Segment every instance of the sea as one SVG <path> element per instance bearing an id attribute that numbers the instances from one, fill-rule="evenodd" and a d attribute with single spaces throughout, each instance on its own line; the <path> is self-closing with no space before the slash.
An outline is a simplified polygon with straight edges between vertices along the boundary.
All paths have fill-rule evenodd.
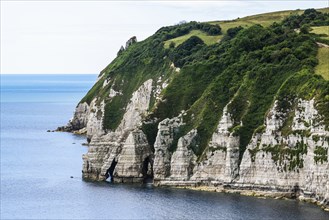
<path id="1" fill-rule="evenodd" d="M 72 116 L 76 105 L 97 80 L 97 74 L 84 75 L 80 74 L 44 75 L 7 75 L 1 74 L 1 205 L 1 214 L 0 219 L 276 219 L 329 219 L 329 212 L 325 212 L 315 205 L 294 200 L 280 200 L 259 198 L 230 194 L 197 191 L 182 189 L 155 187 L 150 184 L 118 184 L 107 182 L 95 182 L 85 181 L 81 178 L 82 162 L 82 155 L 87 152 L 88 147 L 81 144 L 86 142 L 86 137 L 63 132 L 47 132 L 67 123 Z"/>

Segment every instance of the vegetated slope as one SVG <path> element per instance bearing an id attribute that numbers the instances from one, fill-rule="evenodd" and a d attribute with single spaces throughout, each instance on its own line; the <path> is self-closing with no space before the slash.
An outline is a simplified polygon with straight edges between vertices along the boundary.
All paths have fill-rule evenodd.
<path id="1" fill-rule="evenodd" d="M 273 104 L 274 100 L 278 100 L 280 109 L 290 109 L 297 98 L 310 99 L 315 99 L 317 109 L 324 118 L 325 127 L 329 130 L 329 83 L 321 76 L 313 73 L 322 71 L 316 68 L 319 62 L 317 58 L 318 51 L 317 42 L 321 40 L 321 36 L 310 32 L 308 27 L 329 25 L 329 15 L 310 9 L 304 12 L 300 11 L 287 17 L 292 12 L 280 12 L 243 18 L 233 21 L 202 23 L 193 22 L 161 28 L 152 36 L 143 41 L 134 44 L 124 51 L 108 66 L 101 72 L 99 80 L 81 101 L 90 103 L 93 98 L 97 97 L 98 103 L 105 100 L 105 110 L 103 124 L 104 130 L 115 130 L 121 120 L 133 92 L 148 79 L 153 79 L 154 88 L 164 83 L 169 85 L 157 97 L 155 88 L 149 107 L 149 112 L 146 116 L 142 128 L 148 139 L 150 145 L 153 146 L 156 137 L 158 123 L 166 118 L 173 118 L 185 110 L 184 119 L 185 124 L 176 132 L 174 137 L 175 141 L 170 150 L 175 151 L 178 139 L 195 127 L 200 137 L 197 143 L 192 147 L 193 152 L 202 160 L 204 150 L 208 147 L 208 142 L 216 128 L 224 107 L 230 102 L 228 109 L 234 118 L 234 125 L 231 130 L 240 137 L 240 156 L 241 158 L 254 132 L 262 129 L 265 116 Z M 285 135 L 289 134 L 291 125 L 285 124 Z M 112 91 L 121 94 L 112 98 L 108 97 Z M 320 54 L 320 65 L 327 60 Z M 220 37 L 222 42 L 216 43 Z"/>
<path id="2" fill-rule="evenodd" d="M 224 34 L 230 28 L 239 26 L 246 27 L 257 24 L 259 24 L 265 27 L 267 27 L 271 25 L 275 22 L 281 22 L 287 17 L 291 15 L 299 15 L 303 14 L 304 10 L 288 10 L 286 11 L 282 11 L 267 13 L 249 16 L 232 20 L 224 21 L 214 21 L 209 23 L 212 24 L 216 24 L 220 25 Z M 318 12 L 327 13 L 329 13 L 329 8 L 325 8 L 321 9 L 317 9 Z"/>
<path id="3" fill-rule="evenodd" d="M 316 34 L 320 36 L 321 38 L 322 39 L 329 40 L 329 26 L 314 26 L 312 27 L 311 28 L 311 32 Z"/>
<path id="4" fill-rule="evenodd" d="M 316 66 L 315 73 L 321 75 L 325 80 L 329 80 L 329 46 L 327 47 L 322 47 L 318 49 L 318 52 L 317 57 L 319 64 Z"/>
<path id="5" fill-rule="evenodd" d="M 205 32 L 198 30 L 193 30 L 188 33 L 188 34 L 172 39 L 168 40 L 164 42 L 164 46 L 165 48 L 169 48 L 172 43 L 172 46 L 177 46 L 181 44 L 187 40 L 189 38 L 193 36 L 196 36 L 202 39 L 203 42 L 208 45 L 214 44 L 219 42 L 223 35 L 219 34 L 220 35 L 212 35 L 214 36 L 209 35 Z"/>

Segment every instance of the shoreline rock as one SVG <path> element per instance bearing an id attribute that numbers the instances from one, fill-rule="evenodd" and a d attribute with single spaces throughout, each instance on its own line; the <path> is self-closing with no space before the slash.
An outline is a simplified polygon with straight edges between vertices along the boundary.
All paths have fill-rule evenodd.
<path id="1" fill-rule="evenodd" d="M 154 186 L 159 187 L 168 187 L 181 189 L 185 189 L 197 191 L 203 191 L 210 192 L 223 193 L 238 194 L 244 196 L 250 196 L 260 198 L 284 199 L 288 199 L 295 200 L 302 202 L 310 203 L 318 206 L 325 211 L 329 212 L 329 206 L 325 205 L 313 198 L 307 198 L 301 195 L 297 196 L 293 195 L 295 193 L 285 191 L 279 192 L 281 191 L 264 191 L 260 190 L 238 189 L 227 189 L 227 186 L 221 185 L 217 186 L 211 185 L 199 185 L 196 183 L 189 185 L 178 184 L 170 183 L 172 184 L 156 185 Z"/>

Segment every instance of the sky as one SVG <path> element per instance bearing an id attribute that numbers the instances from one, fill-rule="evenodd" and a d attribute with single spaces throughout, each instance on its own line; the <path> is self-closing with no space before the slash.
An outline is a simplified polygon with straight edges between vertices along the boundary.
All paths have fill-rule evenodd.
<path id="1" fill-rule="evenodd" d="M 328 1 L 316 0 L 308 1 L 304 0 L 286 1 L 273 0 L 261 1 L 174 1 L 114 1 L 106 0 L 98 1 L 78 0 L 70 1 L 40 0 L 34 1 L 0 0 L 1 12 L 0 74 L 85 74 L 98 73 L 114 59 L 119 48 L 132 36 L 136 36 L 139 41 L 144 39 L 151 35 L 163 26 L 167 26 L 176 24 L 183 20 L 188 21 L 202 21 L 225 20 L 256 14 L 282 10 L 316 8 L 328 7 Z"/>

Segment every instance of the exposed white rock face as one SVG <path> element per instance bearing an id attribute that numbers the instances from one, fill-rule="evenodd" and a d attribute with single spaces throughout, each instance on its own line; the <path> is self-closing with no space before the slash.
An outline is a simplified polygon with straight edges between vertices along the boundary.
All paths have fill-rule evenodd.
<path id="1" fill-rule="evenodd" d="M 139 87 L 137 91 L 134 92 L 130 101 L 128 105 L 127 106 L 126 111 L 121 122 L 116 131 L 117 132 L 122 133 L 126 131 L 124 130 L 130 130 L 136 127 L 141 125 L 142 118 L 147 115 L 147 110 L 148 110 L 151 97 L 152 88 L 152 84 L 153 80 L 149 79 L 140 87 Z"/>
<path id="2" fill-rule="evenodd" d="M 222 117 L 219 122 L 218 126 L 211 139 L 208 150 L 205 153 L 206 155 L 204 160 L 198 164 L 194 170 L 194 174 L 191 179 L 197 181 L 209 181 L 226 182 L 230 182 L 236 177 L 238 173 L 239 151 L 239 137 L 232 134 L 229 130 L 233 125 L 234 123 L 230 115 L 227 110 L 229 104 L 224 107 Z"/>
<path id="3" fill-rule="evenodd" d="M 153 173 L 155 184 L 160 185 L 197 185 L 202 184 L 227 185 L 241 189 L 254 189 L 294 193 L 301 198 L 312 198 L 328 207 L 329 195 L 329 145 L 328 141 L 329 133 L 323 124 L 323 119 L 316 110 L 314 100 L 296 100 L 296 109 L 280 112 L 277 100 L 268 113 L 264 123 L 264 131 L 254 134 L 243 155 L 239 166 L 239 152 L 240 138 L 233 133 L 233 126 L 237 124 L 228 110 L 229 103 L 223 110 L 222 116 L 205 152 L 198 159 L 192 150 L 198 143 L 197 129 L 193 129 L 185 135 L 178 139 L 176 151 L 173 145 L 180 128 L 184 125 L 183 118 L 184 111 L 179 116 L 169 119 L 165 119 L 159 123 L 153 154 L 145 135 L 140 129 L 142 121 L 147 114 L 152 94 L 156 97 L 160 96 L 161 90 L 166 86 L 160 77 L 154 85 L 152 79 L 148 80 L 133 93 L 122 120 L 116 131 L 105 133 L 102 129 L 102 122 L 104 115 L 104 102 L 98 103 L 96 99 L 92 101 L 90 105 L 83 103 L 78 106 L 73 122 L 78 127 L 86 127 L 88 136 L 92 137 L 88 153 L 84 155 L 83 176 L 90 179 L 105 180 L 108 176 L 112 176 L 116 182 L 141 182 L 144 177 Z M 284 136 L 281 131 L 287 119 L 293 115 L 290 135 Z M 109 95 L 115 97 L 119 93 L 112 90 Z"/>
<path id="4" fill-rule="evenodd" d="M 83 128 L 87 126 L 90 110 L 89 105 L 85 102 L 78 104 L 78 105 L 75 110 L 73 118 L 70 120 L 67 126 L 70 127 L 71 127 L 72 130 L 78 130 Z"/>
<path id="5" fill-rule="evenodd" d="M 162 87 L 163 89 L 167 87 L 169 84 L 167 79 L 162 85 Z"/>
<path id="6" fill-rule="evenodd" d="M 293 121 L 292 128 L 294 130 L 305 130 L 310 129 L 311 133 L 316 133 L 320 135 L 328 135 L 328 131 L 325 131 L 325 128 L 322 122 L 322 119 L 315 108 L 314 103 L 314 99 L 313 99 L 309 101 L 299 99 L 298 102 L 298 107 L 296 111 L 295 112 L 295 116 Z"/>
<path id="7" fill-rule="evenodd" d="M 195 129 L 179 139 L 176 151 L 172 153 L 168 150 L 173 141 L 174 128 L 179 128 L 182 122 L 178 118 L 166 119 L 160 123 L 155 145 L 154 180 L 157 185 L 188 185 L 195 186 L 201 184 L 223 184 L 242 189 L 251 189 L 255 190 L 289 192 L 302 198 L 311 198 L 328 208 L 329 194 L 329 186 L 328 182 L 329 174 L 329 145 L 328 141 L 329 133 L 325 129 L 322 120 L 314 106 L 314 100 L 307 101 L 298 99 L 292 123 L 292 133 L 286 137 L 281 134 L 281 129 L 287 119 L 288 113 L 279 111 L 277 100 L 266 117 L 264 132 L 255 134 L 247 147 L 239 168 L 239 137 L 235 136 L 230 130 L 234 124 L 231 115 L 227 111 L 227 105 L 223 111 L 223 115 L 204 155 L 202 161 L 196 164 L 196 157 L 190 147 L 197 134 Z"/>
<path id="8" fill-rule="evenodd" d="M 122 95 L 122 93 L 114 90 L 112 88 L 110 89 L 109 98 L 112 98 L 118 95 Z"/>
<path id="9" fill-rule="evenodd" d="M 147 171 L 152 169 L 152 158 L 153 154 L 149 145 L 145 135 L 142 131 L 138 130 L 130 133 L 124 144 L 123 144 L 121 152 L 118 158 L 118 164 L 116 165 L 114 177 L 131 177 L 135 178 L 137 177 L 142 178 L 147 175 Z"/>
<path id="10" fill-rule="evenodd" d="M 174 139 L 174 131 L 179 129 L 182 124 L 181 115 L 179 117 L 171 119 L 166 119 L 159 124 L 158 129 L 158 133 L 155 144 L 154 178 L 155 182 L 159 185 L 166 185 L 175 180 L 179 185 L 185 180 L 187 185 L 192 183 L 196 184 L 209 181 L 224 182 L 231 182 L 238 174 L 239 150 L 239 137 L 234 136 L 229 130 L 234 124 L 228 111 L 227 110 L 227 106 L 223 109 L 223 113 L 217 129 L 213 135 L 208 149 L 205 153 L 205 156 L 202 161 L 197 164 L 197 158 L 190 147 L 197 145 L 197 130 L 194 129 L 178 140 L 177 149 L 172 155 L 168 149 L 171 145 Z"/>
<path id="11" fill-rule="evenodd" d="M 329 135 L 322 124 L 318 117 L 319 115 L 317 111 L 314 107 L 314 100 L 307 101 L 303 100 L 298 100 L 297 106 L 292 124 L 292 133 L 286 137 L 282 136 L 280 131 L 280 127 L 283 123 L 282 114 L 276 110 L 276 106 L 273 107 L 268 115 L 266 122 L 266 131 L 262 134 L 255 135 L 245 151 L 240 167 L 240 177 L 237 182 L 239 186 L 246 186 L 254 188 L 264 188 L 269 187 L 290 190 L 300 190 L 300 195 L 313 198 L 328 205 L 329 197 L 329 190 L 328 183 L 329 173 L 328 142 L 326 139 Z M 327 152 L 326 155 L 318 155 L 315 148 L 320 148 Z M 325 158 L 321 162 L 314 159 L 318 157 Z"/>
<path id="12" fill-rule="evenodd" d="M 143 167 L 149 167 L 149 174 L 152 170 L 152 153 L 147 141 L 144 133 L 138 129 L 141 124 L 142 118 L 146 115 L 151 96 L 152 88 L 152 79 L 148 80 L 134 92 L 121 122 L 116 131 L 108 132 L 109 133 L 91 131 L 87 134 L 92 134 L 92 138 L 90 144 L 88 152 L 83 157 L 84 164 L 83 167 L 83 175 L 85 178 L 99 180 L 105 180 L 110 175 L 114 177 L 114 181 L 126 181 L 127 178 L 132 178 L 131 181 L 142 181 L 141 177 L 143 177 Z M 103 114 L 100 121 L 96 120 L 97 116 L 97 111 L 91 116 L 94 120 L 94 124 L 91 128 L 96 128 L 99 124 L 101 127 Z M 104 110 L 104 102 L 100 105 Z M 91 124 L 93 120 L 89 120 Z M 147 161 L 144 160 L 148 157 Z M 89 123 L 87 127 L 89 129 Z"/>
<path id="13" fill-rule="evenodd" d="M 180 68 L 179 67 L 175 67 L 174 63 L 173 63 L 169 66 L 175 70 L 175 72 L 180 72 Z"/>
<path id="14" fill-rule="evenodd" d="M 62 127 L 60 127 L 56 130 L 62 131 L 66 131 L 73 132 L 79 134 L 87 134 L 87 137 L 90 138 L 96 134 L 100 135 L 104 133 L 102 126 L 102 122 L 104 115 L 104 101 L 102 101 L 99 105 L 95 104 L 97 103 L 97 99 L 93 99 L 89 106 L 86 102 L 82 103 L 81 103 L 76 107 L 75 112 L 73 117 L 66 126 Z"/>
<path id="15" fill-rule="evenodd" d="M 91 141 L 87 153 L 83 155 L 83 177 L 88 179 L 97 180 L 104 180 L 108 177 L 107 172 L 113 161 L 117 161 L 118 154 L 119 154 L 121 145 L 119 137 L 114 133 L 109 134 L 105 135 L 98 137 L 99 136 L 94 136 Z M 105 164 L 109 166 L 102 169 Z"/>
<path id="16" fill-rule="evenodd" d="M 87 131 L 87 137 L 91 138 L 95 135 L 100 135 L 104 134 L 103 125 L 104 110 L 105 104 L 103 100 L 99 105 L 96 104 L 97 100 L 98 99 L 93 99 L 91 103 L 90 104 L 90 110 L 86 127 Z"/>
<path id="17" fill-rule="evenodd" d="M 102 88 L 104 88 L 110 83 L 110 79 L 105 79 L 103 83 Z"/>
<path id="18" fill-rule="evenodd" d="M 193 173 L 193 169 L 196 164 L 197 157 L 196 156 L 193 152 L 190 146 L 197 145 L 197 140 L 196 142 L 197 134 L 197 130 L 193 129 L 183 137 L 179 138 L 176 151 L 173 154 L 171 158 L 170 174 L 170 178 L 174 180 L 188 180 Z"/>
<path id="19" fill-rule="evenodd" d="M 154 155 L 155 155 L 153 168 L 154 178 L 156 180 L 161 180 L 167 177 L 169 177 L 170 173 L 171 153 L 169 150 L 170 147 L 173 142 L 175 133 L 179 132 L 179 127 L 184 124 L 183 123 L 182 115 L 177 116 L 179 117 L 175 117 L 171 119 L 166 119 L 160 122 L 158 126 L 158 131 L 156 139 L 154 146 L 155 151 Z"/>
<path id="20" fill-rule="evenodd" d="M 273 107 L 270 110 L 266 118 L 266 134 L 271 136 L 271 135 L 279 130 L 282 126 L 286 118 L 286 113 L 281 112 L 277 110 L 278 106 L 278 102 L 277 99 L 274 103 Z"/>
<path id="21" fill-rule="evenodd" d="M 153 93 L 155 98 L 157 101 L 161 100 L 161 96 L 160 95 L 163 89 L 167 87 L 168 85 L 168 80 L 165 80 L 162 84 L 162 77 L 158 77 L 160 78 L 157 81 L 157 85 L 156 85 Z"/>

